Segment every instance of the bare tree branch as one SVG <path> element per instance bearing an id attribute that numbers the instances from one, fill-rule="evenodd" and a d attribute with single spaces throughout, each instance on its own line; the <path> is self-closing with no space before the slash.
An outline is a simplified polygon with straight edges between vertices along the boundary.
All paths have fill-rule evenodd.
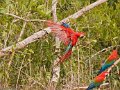
<path id="1" fill-rule="evenodd" d="M 56 12 L 57 0 L 52 0 L 52 8 L 53 20 L 55 22 L 57 22 L 57 17 Z"/>
<path id="2" fill-rule="evenodd" d="M 105 88 L 103 89 L 108 88 L 109 88 L 109 83 L 104 83 L 100 86 L 100 90 L 101 89 Z M 89 87 L 87 86 L 83 87 L 76 87 L 72 89 L 74 90 L 85 90 Z"/>
<path id="3" fill-rule="evenodd" d="M 50 34 L 51 30 L 50 28 L 45 28 L 44 30 L 34 33 L 34 34 L 27 38 L 22 41 L 18 42 L 16 45 L 12 45 L 8 47 L 1 50 L 0 51 L 0 57 L 5 56 L 3 55 L 7 55 L 6 52 L 11 52 L 12 49 L 17 50 L 23 48 L 29 44 L 36 41 L 37 40 L 42 37 L 46 34 L 46 30 L 48 34 L 49 32 Z"/>
<path id="4" fill-rule="evenodd" d="M 71 19 L 75 19 L 81 16 L 86 12 L 99 5 L 107 1 L 108 0 L 99 0 L 85 7 L 79 11 L 72 15 L 71 15 L 68 17 L 60 21 L 61 22 L 65 22 L 69 21 L 70 17 Z"/>
<path id="5" fill-rule="evenodd" d="M 56 66 L 58 67 L 53 67 L 52 70 L 52 77 L 50 83 L 49 87 L 48 85 L 48 90 L 55 90 L 56 89 L 56 85 L 59 79 L 60 75 L 60 65 Z M 52 0 L 52 7 L 53 21 L 56 22 L 57 22 L 57 18 L 56 11 L 57 1 L 59 0 Z M 55 37 L 56 44 L 55 42 L 56 46 L 55 44 L 56 47 L 55 52 L 57 52 L 58 55 L 60 51 L 59 47 L 60 49 L 60 41 L 58 37 Z M 53 65 L 55 65 L 59 60 L 59 58 L 58 58 L 55 60 L 54 61 Z"/>
<path id="6" fill-rule="evenodd" d="M 45 32 L 50 33 L 51 31 L 49 27 L 47 28 L 46 28 L 41 31 L 35 33 L 27 38 L 20 42 L 19 42 L 15 45 L 10 46 L 1 50 L 0 51 L 0 57 L 6 55 L 5 51 L 6 52 L 7 51 L 11 51 L 12 48 L 14 48 L 14 50 L 23 48 L 24 47 L 33 42 L 34 42 L 45 35 L 47 33 Z M 69 20 L 71 18 L 75 19 L 83 15 L 84 13 L 85 12 L 103 3 L 107 1 L 108 0 L 99 0 L 95 2 L 90 5 L 87 6 L 80 10 L 74 14 L 69 16 L 69 17 L 66 18 L 59 22 L 62 23 L 60 22 L 65 22 Z M 17 17 L 13 15 L 13 16 L 17 18 Z M 23 18 L 18 18 L 21 19 Z"/>
<path id="7" fill-rule="evenodd" d="M 120 58 L 110 67 L 109 68 L 107 71 L 110 72 L 114 66 L 115 66 L 120 62 Z"/>

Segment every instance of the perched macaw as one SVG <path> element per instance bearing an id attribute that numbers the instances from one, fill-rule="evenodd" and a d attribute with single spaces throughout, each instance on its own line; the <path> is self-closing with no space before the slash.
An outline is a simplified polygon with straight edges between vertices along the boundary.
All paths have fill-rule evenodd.
<path id="1" fill-rule="evenodd" d="M 106 77 L 107 74 L 108 76 L 108 72 L 105 71 L 103 72 L 94 78 L 93 82 L 90 84 L 86 90 L 91 90 L 96 87 L 98 87 L 102 84 Z"/>
<path id="2" fill-rule="evenodd" d="M 117 50 L 113 50 L 112 52 L 104 63 L 98 73 L 99 74 L 107 69 L 112 65 L 113 65 L 116 60 L 118 59 L 118 55 Z"/>
<path id="3" fill-rule="evenodd" d="M 85 33 L 83 32 L 76 32 L 72 29 L 70 28 L 68 24 L 64 23 L 62 23 L 62 25 L 57 24 L 51 21 L 48 21 L 47 24 L 51 29 L 54 35 L 60 39 L 67 47 L 63 56 L 61 56 L 59 62 L 58 60 L 57 66 L 60 62 L 61 63 L 71 55 L 73 46 L 75 46 L 79 37 L 84 37 L 85 35 Z"/>

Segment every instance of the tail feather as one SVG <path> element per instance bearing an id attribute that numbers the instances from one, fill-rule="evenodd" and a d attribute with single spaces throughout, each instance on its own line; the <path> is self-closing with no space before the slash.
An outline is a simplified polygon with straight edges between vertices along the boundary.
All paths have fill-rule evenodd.
<path id="1" fill-rule="evenodd" d="M 114 64 L 114 61 L 109 62 L 111 63 L 104 64 L 101 68 L 98 73 L 98 75 L 107 69 L 112 65 Z"/>
<path id="2" fill-rule="evenodd" d="M 70 50 L 61 57 L 60 58 L 60 59 L 55 66 L 59 64 L 60 63 L 64 62 L 67 58 L 69 58 L 72 52 L 72 50 Z"/>
<path id="3" fill-rule="evenodd" d="M 94 87 L 95 89 L 95 84 L 93 83 L 92 82 L 86 90 L 93 90 Z"/>

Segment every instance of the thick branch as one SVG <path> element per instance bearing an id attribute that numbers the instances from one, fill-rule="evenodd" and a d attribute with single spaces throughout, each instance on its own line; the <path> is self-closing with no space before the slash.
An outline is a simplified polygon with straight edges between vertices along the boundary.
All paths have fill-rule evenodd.
<path id="1" fill-rule="evenodd" d="M 26 46 L 31 43 L 36 41 L 37 39 L 42 37 L 46 34 L 45 29 L 49 34 L 51 32 L 50 28 L 45 28 L 44 30 L 37 32 L 27 38 L 20 42 L 19 42 L 15 45 L 13 45 L 8 47 L 1 50 L 0 51 L 0 57 L 5 55 L 6 50 L 7 51 L 11 51 L 11 49 L 15 46 L 14 50 L 15 49 L 16 51 L 16 49 L 20 49 Z M 108 0 L 99 0 L 94 3 L 85 7 L 79 11 L 74 14 L 69 16 L 69 17 L 66 18 L 59 22 L 62 23 L 60 22 L 65 22 L 69 20 L 71 18 L 75 19 L 83 15 L 84 13 L 85 12 L 95 7 L 96 6 L 97 6 L 107 1 Z M 22 19 L 21 17 L 20 19 Z"/>
<path id="2" fill-rule="evenodd" d="M 106 71 L 110 72 L 114 66 L 118 64 L 120 61 L 120 57 L 108 70 Z"/>
<path id="3" fill-rule="evenodd" d="M 76 87 L 72 89 L 74 90 L 85 90 L 89 87 L 87 86 L 83 87 Z M 109 83 L 105 83 L 101 85 L 100 88 L 103 89 L 104 87 L 104 89 L 109 87 Z"/>
<path id="4" fill-rule="evenodd" d="M 36 41 L 37 40 L 42 37 L 46 34 L 46 30 L 48 34 L 49 32 L 50 34 L 51 30 L 50 28 L 45 28 L 44 30 L 34 33 L 34 34 L 20 42 L 19 42 L 15 45 L 10 46 L 1 50 L 0 51 L 0 57 L 4 56 L 5 54 L 6 56 L 6 52 L 8 52 L 12 50 L 14 47 L 14 50 L 17 50 L 23 48 L 29 44 Z"/>
<path id="5" fill-rule="evenodd" d="M 56 85 L 59 79 L 60 75 L 60 65 L 56 66 L 58 67 L 52 68 L 52 78 L 51 79 L 49 87 L 48 85 L 48 90 L 55 90 L 56 89 Z M 57 4 L 57 0 L 52 0 L 52 7 L 53 21 L 56 22 L 57 22 L 56 8 Z M 60 48 L 60 42 L 59 38 L 55 37 L 56 45 L 55 44 L 56 48 L 55 52 L 58 52 L 58 54 L 60 50 L 57 48 Z M 57 61 L 58 63 L 59 59 L 58 57 L 55 61 L 54 59 L 54 66 L 56 63 Z"/>
<path id="6" fill-rule="evenodd" d="M 52 0 L 52 8 L 53 20 L 55 22 L 57 22 L 57 17 L 56 12 L 57 0 Z"/>
<path id="7" fill-rule="evenodd" d="M 107 1 L 108 0 L 99 0 L 85 7 L 79 11 L 72 15 L 71 15 L 68 17 L 60 21 L 61 22 L 65 22 L 69 21 L 70 17 L 71 19 L 75 19 L 81 16 L 86 12 L 99 5 Z"/>

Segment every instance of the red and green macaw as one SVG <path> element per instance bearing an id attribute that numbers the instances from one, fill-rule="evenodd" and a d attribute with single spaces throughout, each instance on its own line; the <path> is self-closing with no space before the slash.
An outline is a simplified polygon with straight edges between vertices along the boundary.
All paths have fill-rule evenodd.
<path id="1" fill-rule="evenodd" d="M 68 24 L 64 23 L 62 23 L 62 25 L 57 24 L 51 21 L 47 21 L 47 25 L 51 28 L 53 34 L 61 40 L 59 41 L 62 41 L 67 47 L 63 56 L 61 56 L 59 62 L 58 60 L 57 66 L 60 62 L 61 63 L 71 55 L 73 46 L 75 46 L 77 42 L 79 37 L 84 37 L 85 35 L 85 33 L 83 32 L 76 32 L 72 29 L 70 28 Z"/>
<path id="2" fill-rule="evenodd" d="M 107 69 L 114 64 L 114 62 L 118 59 L 118 55 L 117 50 L 113 50 L 112 52 L 104 63 L 98 73 L 99 74 Z"/>
<path id="3" fill-rule="evenodd" d="M 94 78 L 93 82 L 90 84 L 86 90 L 92 90 L 94 88 L 98 87 L 102 84 L 106 77 L 107 74 L 108 76 L 108 72 L 105 71 L 103 72 Z"/>

